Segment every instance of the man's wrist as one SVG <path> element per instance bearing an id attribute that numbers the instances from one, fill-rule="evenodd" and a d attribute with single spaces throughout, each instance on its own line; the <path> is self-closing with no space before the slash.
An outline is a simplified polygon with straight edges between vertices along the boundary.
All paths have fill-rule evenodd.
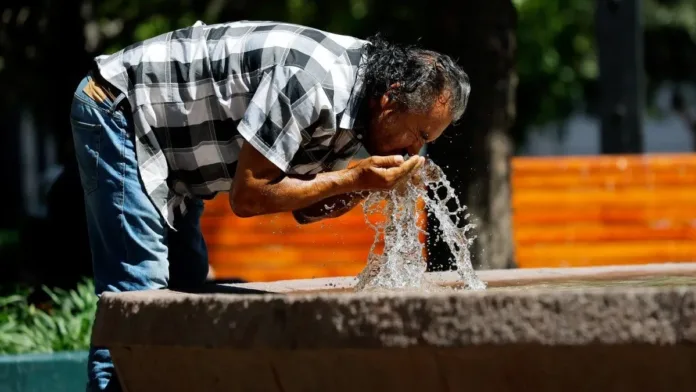
<path id="1" fill-rule="evenodd" d="M 359 180 L 359 176 L 358 172 L 356 168 L 349 168 L 343 170 L 340 175 L 340 181 L 337 188 L 339 189 L 339 194 L 349 194 L 360 193 L 364 191 L 361 185 Z"/>

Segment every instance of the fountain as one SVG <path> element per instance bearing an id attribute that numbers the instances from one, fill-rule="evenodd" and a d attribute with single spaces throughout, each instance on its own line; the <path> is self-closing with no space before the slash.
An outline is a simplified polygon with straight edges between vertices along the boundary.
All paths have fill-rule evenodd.
<path id="1" fill-rule="evenodd" d="M 387 221 L 375 228 L 386 236 L 383 253 L 373 252 L 364 271 L 359 276 L 214 286 L 205 293 L 185 293 L 166 290 L 103 294 L 101 298 L 92 342 L 110 349 L 122 385 L 127 392 L 154 391 L 449 391 L 462 390 L 503 391 L 696 390 L 696 375 L 693 370 L 696 353 L 696 263 L 670 263 L 634 266 L 473 271 L 468 263 L 468 239 L 455 218 L 463 209 L 438 210 L 453 196 L 446 192 L 430 205 L 441 224 L 442 235 L 459 264 L 456 271 L 426 273 L 417 242 L 418 220 L 411 212 L 417 196 L 424 197 L 420 187 L 409 186 L 379 197 L 386 200 Z M 433 166 L 426 166 L 422 181 L 426 185 L 446 183 Z M 378 198 L 367 198 L 367 209 L 377 206 Z"/>

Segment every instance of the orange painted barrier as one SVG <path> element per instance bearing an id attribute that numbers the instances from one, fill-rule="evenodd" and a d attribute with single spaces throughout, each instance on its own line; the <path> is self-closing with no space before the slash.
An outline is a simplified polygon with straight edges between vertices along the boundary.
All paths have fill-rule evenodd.
<path id="1" fill-rule="evenodd" d="M 512 160 L 512 182 L 513 233 L 516 263 L 521 267 L 554 267 L 696 261 L 696 154 L 661 154 L 635 156 L 519 157 Z"/>
<path id="2" fill-rule="evenodd" d="M 234 215 L 229 205 L 227 193 L 223 193 L 214 199 L 207 202 L 201 221 L 202 231 L 208 248 L 209 262 L 214 276 L 219 279 L 240 278 L 249 281 L 268 281 L 338 276 L 356 276 L 365 266 L 376 233 L 366 222 L 361 205 L 340 217 L 304 225 L 297 224 L 290 212 L 250 218 L 240 218 Z M 377 223 L 384 220 L 384 216 L 374 214 L 367 217 L 371 223 Z M 383 244 L 379 241 L 375 249 L 381 252 Z M 425 237 L 421 234 L 421 242 L 425 243 Z M 424 206 L 421 202 L 420 209 L 424 212 Z"/>
<path id="3" fill-rule="evenodd" d="M 664 154 L 635 156 L 517 157 L 512 160 L 512 177 L 513 236 L 516 262 L 519 267 L 554 267 L 696 261 L 696 154 Z M 242 219 L 235 216 L 230 209 L 226 193 L 208 202 L 201 223 L 208 248 L 211 267 L 218 278 L 240 278 L 251 281 L 265 281 L 335 276 L 354 276 L 364 268 L 375 233 L 366 223 L 360 206 L 341 217 L 306 225 L 298 225 L 290 213 Z M 370 221 L 382 220 L 383 216 L 369 216 Z"/>
<path id="4" fill-rule="evenodd" d="M 365 224 L 362 208 L 358 207 L 341 217 L 305 225 L 298 224 L 290 213 L 277 214 L 248 218 L 239 218 L 233 214 L 228 202 L 228 196 L 225 192 L 207 203 L 205 211 L 201 221 L 202 229 L 208 249 L 210 265 L 216 278 L 227 278 L 236 277 L 251 281 L 264 281 L 332 276 L 356 275 L 364 267 L 369 251 L 374 239 L 374 231 Z"/>

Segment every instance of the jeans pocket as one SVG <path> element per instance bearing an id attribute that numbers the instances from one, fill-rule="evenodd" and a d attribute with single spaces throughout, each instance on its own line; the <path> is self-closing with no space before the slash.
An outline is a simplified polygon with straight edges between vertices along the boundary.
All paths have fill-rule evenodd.
<path id="1" fill-rule="evenodd" d="M 98 167 L 101 143 L 102 125 L 98 123 L 96 124 L 82 122 L 71 118 L 71 124 L 73 136 L 75 152 L 83 188 L 86 195 L 95 191 L 98 186 Z"/>

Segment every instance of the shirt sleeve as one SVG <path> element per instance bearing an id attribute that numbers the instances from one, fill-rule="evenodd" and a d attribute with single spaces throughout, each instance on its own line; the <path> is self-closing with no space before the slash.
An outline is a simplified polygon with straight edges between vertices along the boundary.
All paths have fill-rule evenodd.
<path id="1" fill-rule="evenodd" d="M 293 160 L 301 147 L 306 146 L 316 135 L 315 129 L 335 129 L 335 118 L 324 115 L 331 110 L 331 103 L 321 85 L 315 78 L 299 68 L 278 66 L 266 72 L 252 98 L 238 127 L 240 134 L 262 154 L 284 172 L 291 172 Z"/>

